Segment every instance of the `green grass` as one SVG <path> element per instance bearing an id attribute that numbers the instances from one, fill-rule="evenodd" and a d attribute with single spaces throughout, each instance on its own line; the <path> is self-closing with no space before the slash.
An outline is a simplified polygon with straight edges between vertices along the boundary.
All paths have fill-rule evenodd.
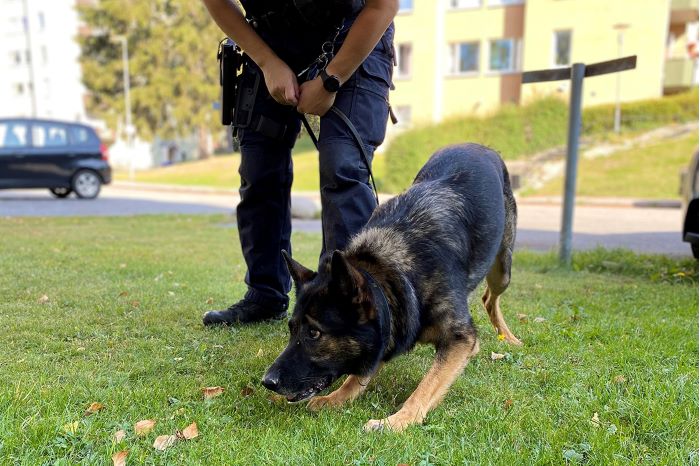
<path id="1" fill-rule="evenodd" d="M 488 146 L 499 152 L 505 160 L 524 159 L 538 152 L 566 144 L 568 113 L 568 103 L 560 98 L 552 96 L 520 106 L 503 106 L 492 114 L 484 117 L 469 116 L 456 118 L 434 125 L 429 125 L 408 131 L 393 140 L 386 153 L 386 176 L 383 180 L 385 189 L 390 192 L 399 192 L 409 185 L 420 168 L 435 150 L 450 144 L 474 142 Z M 633 135 L 643 131 L 680 122 L 698 121 L 698 93 L 697 88 L 692 91 L 674 96 L 626 103 L 622 104 L 621 130 L 623 136 Z M 614 119 L 614 104 L 584 108 L 582 118 L 582 136 L 599 140 L 611 139 Z"/>
<path id="2" fill-rule="evenodd" d="M 580 159 L 577 178 L 577 194 L 585 196 L 606 196 L 654 199 L 675 199 L 679 197 L 680 171 L 688 166 L 691 157 L 698 145 L 698 137 L 696 133 L 676 140 L 667 140 L 644 146 L 621 151 L 607 156 L 590 159 Z M 542 188 L 525 193 L 539 195 L 560 195 L 563 191 L 563 177 L 558 177 L 545 184 Z"/>
<path id="3" fill-rule="evenodd" d="M 240 177 L 238 173 L 238 167 L 240 163 L 240 154 L 213 157 L 209 159 L 189 162 L 137 172 L 134 181 L 140 182 L 189 186 L 202 186 L 226 189 L 237 189 L 240 185 Z M 301 152 L 295 151 L 293 158 L 294 170 L 294 176 L 293 191 L 319 191 L 318 151 L 312 149 Z M 377 153 L 373 163 L 373 170 L 378 182 L 384 171 L 384 157 Z M 121 180 L 129 180 L 127 171 L 117 171 L 114 179 Z"/>
<path id="4" fill-rule="evenodd" d="M 286 326 L 279 322 L 234 329 L 203 329 L 200 319 L 205 309 L 229 304 L 243 293 L 244 269 L 235 230 L 221 226 L 231 220 L 222 216 L 157 216 L 124 218 L 0 219 L 0 284 L 0 464 L 109 464 L 112 453 L 128 449 L 128 464 L 347 464 L 351 465 L 442 464 L 563 464 L 565 457 L 583 464 L 698 464 L 698 290 L 696 262 L 641 256 L 622 251 L 596 251 L 575 255 L 575 272 L 558 270 L 554 256 L 523 252 L 516 254 L 512 286 L 501 301 L 508 321 L 525 345 L 517 349 L 497 340 L 475 298 L 471 306 L 481 337 L 481 351 L 426 422 L 401 434 L 362 432 L 366 420 L 392 414 L 409 395 L 431 363 L 433 349 L 423 346 L 387 365 L 360 400 L 341 410 L 313 414 L 301 406 L 272 402 L 257 381 L 286 343 Z M 170 434 L 196 420 L 201 436 L 160 453 L 151 448 L 156 435 Z M 313 265 L 321 242 L 320 234 L 295 234 L 295 255 L 305 264 Z M 144 438 L 135 438 L 132 424 L 143 419 L 157 419 L 156 429 Z M 227 387 L 223 396 L 204 402 L 199 388 L 218 385 Z M 82 415 L 91 402 L 102 402 L 106 409 L 89 417 Z M 125 428 L 128 437 L 119 445 L 112 442 L 114 432 Z M 507 353 L 504 360 L 491 361 L 490 352 Z M 77 422 L 76 433 L 66 432 L 65 425 Z M 527 323 L 515 319 L 515 313 L 528 314 Z M 590 422 L 596 412 L 600 423 Z"/>

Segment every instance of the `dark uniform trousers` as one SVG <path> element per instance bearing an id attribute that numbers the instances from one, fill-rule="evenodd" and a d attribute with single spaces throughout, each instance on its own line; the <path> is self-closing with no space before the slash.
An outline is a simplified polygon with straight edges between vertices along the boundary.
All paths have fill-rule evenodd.
<path id="1" fill-rule="evenodd" d="M 239 172 L 241 177 L 240 202 L 237 208 L 237 220 L 242 250 L 247 266 L 246 283 L 249 289 L 244 298 L 266 306 L 286 308 L 292 283 L 280 250 L 291 252 L 291 214 L 290 191 L 293 179 L 293 164 L 290 150 L 302 124 L 294 108 L 276 103 L 267 92 L 262 76 L 259 90 L 253 111 L 292 127 L 291 137 L 284 141 L 273 139 L 249 128 L 239 130 L 241 157 Z M 369 175 L 358 147 L 347 125 L 332 112 L 328 112 L 320 121 L 319 149 L 320 187 L 322 210 L 323 244 L 322 254 L 344 248 L 351 237 L 364 226 L 377 204 L 369 182 Z M 393 65 L 393 23 L 369 56 L 337 93 L 334 105 L 347 115 L 359 133 L 370 156 L 384 139 L 389 112 L 388 101 Z"/>

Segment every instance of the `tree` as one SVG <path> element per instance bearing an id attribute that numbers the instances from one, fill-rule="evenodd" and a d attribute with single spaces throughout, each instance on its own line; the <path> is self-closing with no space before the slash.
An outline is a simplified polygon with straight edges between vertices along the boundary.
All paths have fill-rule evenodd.
<path id="1" fill-rule="evenodd" d="M 148 139 L 158 136 L 166 139 L 197 134 L 201 138 L 202 133 L 212 130 L 221 130 L 218 114 L 211 105 L 219 98 L 218 64 L 216 59 L 217 45 L 224 35 L 217 27 L 200 1 L 190 0 L 103 0 L 90 4 L 81 3 L 79 11 L 88 32 L 80 35 L 83 81 L 90 93 L 87 104 L 89 111 L 114 127 L 124 114 L 124 95 L 121 47 L 113 38 L 122 34 L 128 38 L 133 123 L 140 137 Z"/>

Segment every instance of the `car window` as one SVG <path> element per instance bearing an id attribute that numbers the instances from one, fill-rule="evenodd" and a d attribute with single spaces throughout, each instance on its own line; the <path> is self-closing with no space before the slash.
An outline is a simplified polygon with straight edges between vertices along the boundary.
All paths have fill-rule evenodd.
<path id="1" fill-rule="evenodd" d="M 65 146 L 68 144 L 66 127 L 63 125 L 51 123 L 34 123 L 32 126 L 32 145 L 35 147 L 56 147 Z"/>
<path id="2" fill-rule="evenodd" d="M 71 126 L 70 128 L 71 140 L 72 144 L 80 145 L 84 145 L 97 142 L 96 137 L 92 131 L 87 128 L 78 126 Z"/>
<path id="3" fill-rule="evenodd" d="M 26 123 L 16 122 L 0 122 L 0 149 L 20 148 L 28 146 L 28 131 Z"/>

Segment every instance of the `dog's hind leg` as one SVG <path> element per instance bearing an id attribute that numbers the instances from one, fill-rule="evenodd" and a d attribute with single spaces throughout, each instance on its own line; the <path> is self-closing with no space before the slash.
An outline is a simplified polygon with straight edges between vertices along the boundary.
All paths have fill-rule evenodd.
<path id="1" fill-rule="evenodd" d="M 505 247 L 499 252 L 493 265 L 486 278 L 487 283 L 487 287 L 482 299 L 485 308 L 494 327 L 499 335 L 502 335 L 505 340 L 510 343 L 516 345 L 521 345 L 522 343 L 510 330 L 504 319 L 503 315 L 500 309 L 500 295 L 504 293 L 510 283 L 511 255 L 511 248 Z"/>
<path id="2" fill-rule="evenodd" d="M 387 418 L 379 420 L 371 420 L 363 427 L 367 431 L 387 429 L 398 432 L 413 424 L 418 424 L 423 421 L 429 410 L 433 409 L 443 398 L 449 388 L 464 369 L 470 358 L 478 352 L 479 345 L 475 335 L 463 340 L 455 341 L 447 347 L 441 349 L 437 352 L 435 360 L 430 369 L 411 396 L 407 399 L 400 410 Z"/>
<path id="3" fill-rule="evenodd" d="M 317 411 L 323 408 L 328 408 L 337 407 L 352 401 L 362 394 L 373 377 L 379 369 L 372 374 L 367 376 L 349 375 L 340 387 L 328 395 L 324 396 L 317 396 L 311 399 L 307 405 L 307 408 L 313 411 Z"/>

